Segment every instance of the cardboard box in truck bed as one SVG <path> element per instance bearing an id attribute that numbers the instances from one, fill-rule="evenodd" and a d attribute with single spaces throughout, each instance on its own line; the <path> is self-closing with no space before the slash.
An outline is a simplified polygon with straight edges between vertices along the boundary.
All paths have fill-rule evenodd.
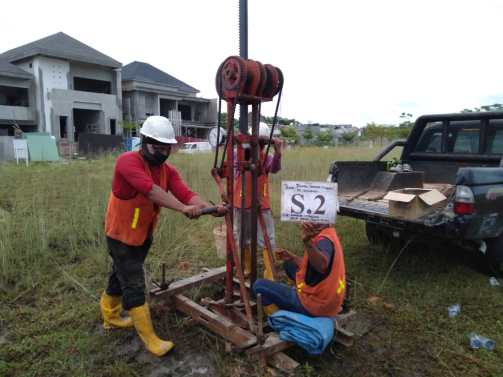
<path id="1" fill-rule="evenodd" d="M 447 198 L 442 193 L 435 189 L 406 188 L 387 192 L 389 193 L 383 198 L 389 202 L 389 215 L 392 217 L 396 217 L 411 220 L 417 219 L 431 212 L 435 209 L 445 205 Z"/>

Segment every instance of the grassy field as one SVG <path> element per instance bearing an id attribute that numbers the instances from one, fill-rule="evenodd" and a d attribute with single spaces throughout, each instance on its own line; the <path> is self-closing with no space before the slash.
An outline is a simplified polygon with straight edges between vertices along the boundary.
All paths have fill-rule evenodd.
<path id="1" fill-rule="evenodd" d="M 56 164 L 33 164 L 28 168 L 11 164 L 0 164 L 0 376 L 180 376 L 189 375 L 254 376 L 263 373 L 245 357 L 225 354 L 222 343 L 200 326 L 195 326 L 180 314 L 165 311 L 161 305 L 153 308 L 154 324 L 161 336 L 174 340 L 177 346 L 174 353 L 160 361 L 143 351 L 132 329 L 105 333 L 101 331 L 98 298 L 105 285 L 109 264 L 103 236 L 103 217 L 110 186 L 114 159 L 109 157 L 93 161 L 87 160 Z M 398 250 L 370 247 L 364 235 L 363 222 L 340 217 L 336 226 L 345 251 L 348 275 L 353 281 L 353 307 L 358 311 L 356 331 L 359 335 L 354 347 L 347 349 L 333 345 L 320 357 L 308 357 L 300 350 L 292 350 L 287 353 L 302 363 L 298 376 L 457 376 L 503 376 L 503 287 L 490 287 L 487 276 L 477 272 L 477 257 L 442 245 L 417 244 L 400 254 Z M 200 272 L 201 267 L 218 267 L 224 263 L 216 258 L 212 230 L 219 220 L 207 217 L 193 222 L 174 212 L 164 211 L 155 242 L 147 261 L 148 274 L 159 278 L 161 262 L 167 264 L 169 278 L 180 278 Z M 325 180 L 331 160 L 369 159 L 377 150 L 348 148 L 299 149 L 285 152 L 282 172 L 272 177 L 273 209 L 277 215 L 279 207 L 279 185 L 282 180 Z M 169 160 L 177 166 L 188 183 L 204 197 L 217 201 L 217 194 L 209 174 L 211 158 L 176 154 Z M 277 220 L 277 244 L 301 253 L 297 225 Z M 469 350 L 467 336 L 471 330 L 497 340 L 497 349 L 491 352 Z M 447 318 L 447 307 L 456 303 L 461 304 L 461 314 L 455 318 Z"/>

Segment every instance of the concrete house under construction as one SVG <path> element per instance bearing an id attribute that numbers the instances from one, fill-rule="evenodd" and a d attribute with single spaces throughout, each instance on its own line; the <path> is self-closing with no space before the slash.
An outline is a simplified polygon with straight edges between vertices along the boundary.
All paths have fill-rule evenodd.
<path id="1" fill-rule="evenodd" d="M 12 123 L 16 123 L 26 132 L 35 131 L 51 133 L 57 140 L 63 139 L 71 142 L 78 141 L 79 133 L 120 134 L 120 126 L 122 118 L 121 63 L 73 38 L 61 32 L 10 50 L 0 54 L 0 135 L 13 135 Z"/>
<path id="2" fill-rule="evenodd" d="M 168 117 L 172 121 L 177 136 L 182 138 L 186 137 L 195 138 L 206 138 L 210 128 L 216 126 L 217 120 L 217 102 L 214 100 L 197 97 L 198 90 L 149 64 L 135 61 L 123 67 L 122 71 L 123 115 L 123 120 L 140 125 L 149 115 L 160 115 Z"/>

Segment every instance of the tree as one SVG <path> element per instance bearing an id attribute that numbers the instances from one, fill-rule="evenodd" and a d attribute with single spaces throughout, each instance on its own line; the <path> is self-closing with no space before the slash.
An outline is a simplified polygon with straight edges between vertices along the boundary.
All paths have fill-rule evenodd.
<path id="1" fill-rule="evenodd" d="M 131 137 L 135 135 L 138 135 L 139 127 L 139 125 L 137 123 L 129 121 L 123 121 L 121 125 L 123 132 L 124 136 L 127 137 Z"/>
<path id="2" fill-rule="evenodd" d="M 408 127 L 412 125 L 411 118 L 414 116 L 410 113 L 401 112 L 400 118 L 402 119 L 402 122 L 400 122 L 399 127 Z"/>
<path id="3" fill-rule="evenodd" d="M 300 138 L 297 131 L 295 127 L 291 126 L 282 127 L 280 131 L 282 136 L 285 139 L 288 144 L 296 144 L 298 143 Z"/>
<path id="4" fill-rule="evenodd" d="M 356 138 L 357 134 L 356 132 L 344 132 L 346 133 L 342 134 L 342 137 L 345 143 L 352 143 L 355 138 Z"/>
<path id="5" fill-rule="evenodd" d="M 309 145 L 311 143 L 313 138 L 314 138 L 314 135 L 310 127 L 309 127 L 304 130 L 303 137 Z"/>
<path id="6" fill-rule="evenodd" d="M 296 126 L 301 123 L 294 119 L 285 118 L 278 116 L 277 119 L 277 124 L 282 125 L 291 125 Z M 271 117 L 261 115 L 261 120 L 265 122 L 270 125 L 272 125 L 274 119 L 275 118 L 271 116 Z"/>
<path id="7" fill-rule="evenodd" d="M 488 105 L 472 108 L 474 109 L 470 109 L 466 108 L 461 111 L 462 113 L 475 112 L 479 112 L 498 111 L 503 111 L 503 104 L 496 103 L 492 105 Z"/>
<path id="8" fill-rule="evenodd" d="M 320 145 L 328 145 L 332 143 L 333 139 L 332 133 L 331 132 L 327 130 L 328 131 L 320 131 L 320 132 L 317 137 L 317 144 Z"/>
<path id="9" fill-rule="evenodd" d="M 227 128 L 227 113 L 221 113 L 220 116 L 220 127 L 221 127 L 225 129 Z M 233 125 L 235 129 L 238 129 L 239 127 L 239 120 L 235 118 L 233 120 Z"/>
<path id="10" fill-rule="evenodd" d="M 413 124 L 410 124 L 410 125 L 398 127 L 397 134 L 398 138 L 402 139 L 406 139 L 409 135 L 412 130 L 413 126 Z"/>

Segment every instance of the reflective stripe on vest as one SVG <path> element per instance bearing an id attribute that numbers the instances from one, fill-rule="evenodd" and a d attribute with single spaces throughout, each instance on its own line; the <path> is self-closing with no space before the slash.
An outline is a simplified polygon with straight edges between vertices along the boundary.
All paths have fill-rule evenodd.
<path id="1" fill-rule="evenodd" d="M 305 278 L 309 263 L 308 252 L 305 250 L 303 260 L 296 275 L 296 286 L 297 294 L 304 308 L 313 316 L 334 316 L 340 312 L 344 300 L 346 287 L 345 278 L 345 268 L 343 251 L 334 228 L 331 227 L 323 229 L 313 240 L 313 244 L 324 238 L 328 239 L 334 247 L 334 255 L 330 272 L 324 279 L 314 286 L 311 286 L 305 283 Z"/>
<path id="2" fill-rule="evenodd" d="M 105 232 L 107 236 L 132 246 L 139 246 L 143 244 L 147 238 L 149 234 L 153 232 L 156 226 L 160 208 L 144 195 L 139 192 L 133 199 L 123 200 L 118 198 L 111 192 L 109 198 L 105 220 Z M 163 190 L 167 190 L 167 179 L 164 165 L 160 171 L 160 186 Z M 148 165 L 142 158 L 145 171 L 152 178 L 151 170 Z"/>

